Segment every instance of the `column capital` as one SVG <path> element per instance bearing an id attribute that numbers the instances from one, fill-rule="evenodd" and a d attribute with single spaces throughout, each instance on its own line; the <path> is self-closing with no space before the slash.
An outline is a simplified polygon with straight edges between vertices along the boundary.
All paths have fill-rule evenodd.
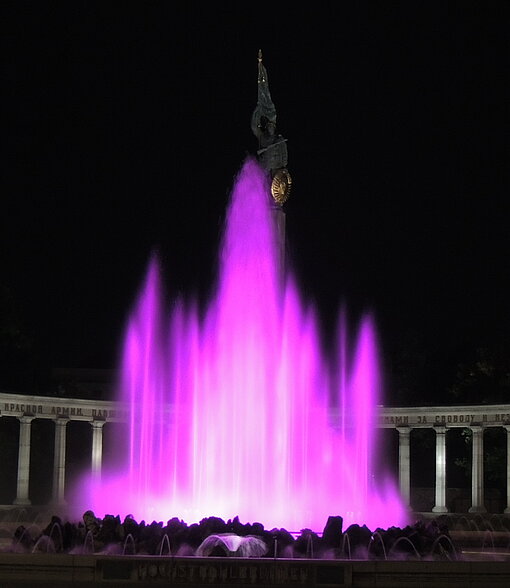
<path id="1" fill-rule="evenodd" d="M 36 417 L 31 415 L 23 415 L 17 417 L 20 422 L 26 424 L 28 424 L 32 422 Z"/>
<path id="2" fill-rule="evenodd" d="M 478 433 L 482 432 L 485 428 L 483 424 L 472 424 L 474 425 L 469 425 L 469 430 L 470 428 L 473 432 L 474 433 Z"/>
<path id="3" fill-rule="evenodd" d="M 408 426 L 398 426 L 396 428 L 399 433 L 399 435 L 409 435 L 411 431 L 412 427 Z"/>
<path id="4" fill-rule="evenodd" d="M 441 425 L 438 425 L 431 427 L 435 430 L 436 434 L 446 434 L 447 428 L 446 430 L 446 426 Z"/>
<path id="5" fill-rule="evenodd" d="M 52 420 L 58 425 L 66 425 L 70 420 L 70 418 L 66 416 L 58 416 Z"/>
<path id="6" fill-rule="evenodd" d="M 93 421 L 89 421 L 89 424 L 93 427 L 91 428 L 100 429 L 105 425 L 106 421 L 102 420 L 91 420 Z"/>

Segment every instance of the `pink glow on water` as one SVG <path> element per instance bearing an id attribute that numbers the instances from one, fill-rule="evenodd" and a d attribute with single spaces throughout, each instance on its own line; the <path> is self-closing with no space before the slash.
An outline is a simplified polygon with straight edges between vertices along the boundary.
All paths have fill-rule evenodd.
<path id="1" fill-rule="evenodd" d="M 246 160 L 234 186 L 221 249 L 219 281 L 203 318 L 193 305 L 178 300 L 169 314 L 163 308 L 158 261 L 152 259 L 139 300 L 128 324 L 125 339 L 120 400 L 130 407 L 129 459 L 125 471 L 114 473 L 103 472 L 102 481 L 88 483 L 84 503 L 98 514 L 132 514 L 139 520 L 167 520 L 176 516 L 191 524 L 212 515 L 226 520 L 238 515 L 242 522 L 261 522 L 267 527 L 322 530 L 329 515 L 343 515 L 345 524 L 358 523 L 373 529 L 407 523 L 405 511 L 392 481 L 373 480 L 376 444 L 375 410 L 381 394 L 375 326 L 369 315 L 362 320 L 353 349 L 348 348 L 345 321 L 339 321 L 337 353 L 332 359 L 324 354 L 314 307 L 304 303 L 291 275 L 282 279 L 278 272 L 277 251 L 266 178 L 254 160 Z"/>

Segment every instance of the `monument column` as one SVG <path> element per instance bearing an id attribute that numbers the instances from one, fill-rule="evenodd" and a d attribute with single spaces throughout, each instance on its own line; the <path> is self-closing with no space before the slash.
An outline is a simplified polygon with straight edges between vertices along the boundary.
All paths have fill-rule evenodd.
<path id="1" fill-rule="evenodd" d="M 406 506 L 406 507 L 410 508 L 410 428 L 406 427 L 397 427 L 399 435 L 399 482 L 400 492 Z"/>
<path id="2" fill-rule="evenodd" d="M 55 421 L 55 442 L 54 453 L 53 476 L 53 503 L 60 505 L 64 505 L 65 503 L 64 495 L 65 483 L 65 469 L 66 447 L 66 427 L 68 420 L 67 418 L 57 418 Z"/>
<path id="3" fill-rule="evenodd" d="M 106 421 L 97 421 L 95 420 L 90 423 L 92 427 L 92 476 L 97 480 L 99 480 L 101 476 L 102 456 L 103 427 Z"/>
<path id="4" fill-rule="evenodd" d="M 507 505 L 504 511 L 505 514 L 510 514 L 510 426 L 505 426 L 507 434 L 507 501 Z"/>
<path id="5" fill-rule="evenodd" d="M 282 281 L 285 279 L 286 249 L 286 220 L 284 210 L 279 206 L 271 206 L 271 212 L 273 219 L 275 231 L 274 232 L 276 239 L 276 249 L 278 253 L 278 274 Z"/>
<path id="6" fill-rule="evenodd" d="M 31 422 L 36 417 L 30 416 L 23 416 L 18 418 L 20 422 L 19 440 L 18 461 L 17 484 L 17 494 L 13 504 L 20 505 L 31 505 L 28 495 L 29 487 L 30 465 L 31 430 Z"/>
<path id="7" fill-rule="evenodd" d="M 432 512 L 439 513 L 444 513 L 448 512 L 446 505 L 446 427 L 442 426 L 438 426 L 434 428 L 436 435 L 436 451 L 435 496 L 435 505 L 432 509 Z"/>
<path id="8" fill-rule="evenodd" d="M 483 434 L 484 430 L 481 425 L 474 425 L 470 427 L 472 431 L 472 507 L 467 511 L 471 513 L 476 512 L 487 512 L 484 503 L 484 474 L 483 451 Z"/>

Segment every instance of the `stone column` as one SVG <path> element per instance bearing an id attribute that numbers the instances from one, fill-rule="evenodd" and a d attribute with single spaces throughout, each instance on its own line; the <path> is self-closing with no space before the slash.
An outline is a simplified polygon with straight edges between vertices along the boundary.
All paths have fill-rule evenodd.
<path id="1" fill-rule="evenodd" d="M 472 431 L 472 505 L 467 512 L 474 513 L 481 513 L 486 512 L 484 501 L 484 465 L 483 442 L 483 434 L 484 430 L 481 425 L 474 425 L 470 427 Z"/>
<path id="2" fill-rule="evenodd" d="M 29 487 L 30 465 L 31 430 L 31 422 L 36 417 L 30 416 L 23 416 L 19 418 L 20 423 L 18 461 L 17 484 L 17 493 L 14 505 L 31 505 L 28 495 Z"/>
<path id="3" fill-rule="evenodd" d="M 435 489 L 435 505 L 432 510 L 432 512 L 439 513 L 444 513 L 448 512 L 448 508 L 446 506 L 446 427 L 438 426 L 434 428 L 436 435 L 436 456 Z"/>
<path id="4" fill-rule="evenodd" d="M 410 429 L 407 427 L 397 427 L 399 435 L 399 486 L 401 495 L 406 507 L 410 508 Z"/>
<path id="5" fill-rule="evenodd" d="M 507 505 L 504 511 L 505 514 L 510 514 L 510 426 L 505 426 L 507 434 Z"/>
<path id="6" fill-rule="evenodd" d="M 65 485 L 65 469 L 66 447 L 66 427 L 68 420 L 67 418 L 57 418 L 55 421 L 55 442 L 54 453 L 53 476 L 53 503 L 60 505 L 64 505 L 65 503 L 64 495 Z"/>
<path id="7" fill-rule="evenodd" d="M 97 480 L 101 479 L 102 456 L 102 441 L 103 427 L 106 421 L 97 421 L 95 420 L 91 422 L 92 430 L 92 476 Z"/>

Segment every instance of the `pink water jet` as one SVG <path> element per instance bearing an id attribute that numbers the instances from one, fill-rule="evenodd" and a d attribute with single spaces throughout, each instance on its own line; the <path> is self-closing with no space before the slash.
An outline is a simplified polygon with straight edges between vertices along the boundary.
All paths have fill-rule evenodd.
<path id="1" fill-rule="evenodd" d="M 102 480 L 89 480 L 81 502 L 101 517 L 108 513 L 148 520 L 167 520 L 175 516 L 191 523 L 213 515 L 227 520 L 237 515 L 242 522 L 262 522 L 267 528 L 282 527 L 292 531 L 305 528 L 321 531 L 329 515 L 343 515 L 345 524 L 365 524 L 372 529 L 406 524 L 405 507 L 390 477 L 374 479 L 376 452 L 376 408 L 381 392 L 375 324 L 369 315 L 362 319 L 351 350 L 345 324 L 340 320 L 334 357 L 325 355 L 314 306 L 303 302 L 292 274 L 279 272 L 278 244 L 271 209 L 267 177 L 254 159 L 248 157 L 235 180 L 221 246 L 218 284 L 205 312 L 200 314 L 195 304 L 177 300 L 168 314 L 163 307 L 158 261 L 152 258 L 139 300 L 129 320 L 125 337 L 119 400 L 129 408 L 129 456 L 120 472 L 103 472 Z"/>

